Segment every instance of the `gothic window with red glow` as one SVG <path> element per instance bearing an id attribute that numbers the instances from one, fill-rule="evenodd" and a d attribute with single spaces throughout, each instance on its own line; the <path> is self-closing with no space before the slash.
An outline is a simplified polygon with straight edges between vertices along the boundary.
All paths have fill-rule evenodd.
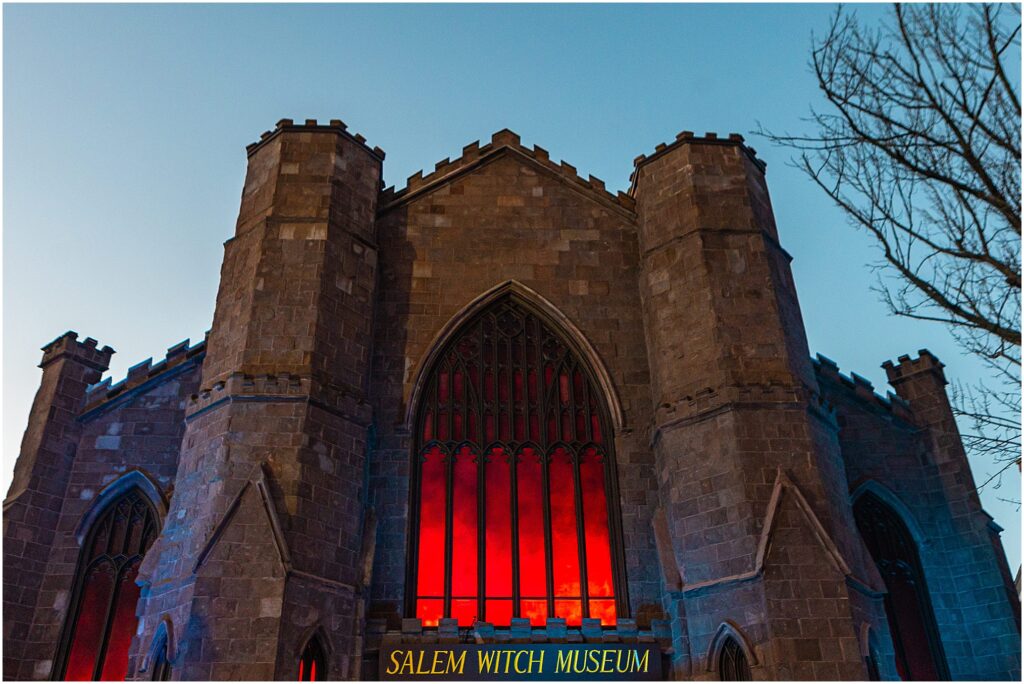
<path id="1" fill-rule="evenodd" d="M 547 320 L 510 296 L 495 303 L 466 323 L 442 349 L 424 383 L 417 418 L 413 499 L 414 531 L 409 586 L 413 588 L 413 614 L 432 627 L 443 617 L 457 618 L 459 626 L 470 626 L 476 620 L 507 626 L 513 617 L 529 618 L 533 625 L 543 625 L 547 617 L 561 617 L 577 627 L 585 617 L 598 618 L 603 625 L 614 625 L 621 600 L 620 572 L 614 503 L 614 475 L 606 408 L 590 369 L 570 343 Z"/>
<path id="2" fill-rule="evenodd" d="M 936 680 L 949 679 L 929 595 L 916 544 L 906 525 L 895 511 L 874 494 L 866 493 L 854 503 L 854 513 L 858 529 L 886 585 L 885 607 L 894 647 L 897 672 L 902 680 Z"/>
<path id="3" fill-rule="evenodd" d="M 110 505 L 95 522 L 87 535 L 81 552 L 71 607 L 67 619 L 60 654 L 62 679 L 69 681 L 85 681 L 92 680 L 123 681 L 127 674 L 129 647 L 137 626 L 136 610 L 140 589 L 135 582 L 141 560 L 158 533 L 158 520 L 148 499 L 138 489 L 132 489 Z"/>
<path id="4" fill-rule="evenodd" d="M 318 638 L 314 636 L 309 641 L 305 647 L 299 662 L 298 681 L 324 681 L 327 679 L 326 674 L 326 661 L 325 652 Z"/>

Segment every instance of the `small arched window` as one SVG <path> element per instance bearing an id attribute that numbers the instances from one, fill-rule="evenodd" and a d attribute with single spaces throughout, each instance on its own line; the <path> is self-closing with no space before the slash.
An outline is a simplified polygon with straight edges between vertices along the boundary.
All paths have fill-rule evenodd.
<path id="1" fill-rule="evenodd" d="M 858 498 L 854 505 L 854 514 L 858 529 L 886 585 L 885 608 L 895 651 L 896 668 L 901 680 L 932 680 L 949 679 L 927 587 L 916 544 L 905 523 L 893 509 L 875 494 L 868 492 Z"/>
<path id="2" fill-rule="evenodd" d="M 318 637 L 314 635 L 306 644 L 299 661 L 298 681 L 326 681 L 327 673 L 325 651 Z"/>
<path id="3" fill-rule="evenodd" d="M 109 505 L 93 524 L 81 549 L 71 605 L 66 621 L 59 656 L 61 678 L 65 680 L 124 680 L 127 673 L 129 648 L 137 626 L 136 611 L 140 590 L 135 581 L 142 559 L 158 533 L 158 518 L 148 498 L 138 488 L 132 488 Z"/>
<path id="4" fill-rule="evenodd" d="M 736 639 L 730 636 L 726 638 L 721 649 L 719 659 L 719 673 L 721 681 L 750 681 L 752 678 L 749 664 L 745 654 Z"/>
<path id="5" fill-rule="evenodd" d="M 156 649 L 154 659 L 151 668 L 151 675 L 150 679 L 153 681 L 171 681 L 171 666 L 168 657 L 168 646 L 166 634 L 164 635 Z"/>
<path id="6" fill-rule="evenodd" d="M 507 627 L 513 617 L 529 618 L 533 625 L 543 625 L 548 616 L 566 618 L 568 625 L 580 625 L 583 617 L 599 618 L 604 625 L 614 625 L 622 594 L 616 512 L 615 480 L 606 407 L 591 370 L 571 343 L 556 331 L 555 325 L 510 295 L 496 301 L 463 325 L 443 348 L 426 377 L 417 413 L 412 509 L 414 518 L 409 585 L 414 604 L 411 612 L 432 627 L 443 617 L 457 618 L 459 625 L 470 626 L 476 619 Z"/>

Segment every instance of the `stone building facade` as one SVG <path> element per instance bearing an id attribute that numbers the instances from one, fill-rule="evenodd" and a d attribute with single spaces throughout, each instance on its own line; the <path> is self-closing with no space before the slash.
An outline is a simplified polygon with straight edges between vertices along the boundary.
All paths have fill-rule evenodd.
<path id="1" fill-rule="evenodd" d="M 213 325 L 203 342 L 173 346 L 163 361 L 138 363 L 121 382 L 100 381 L 114 350 L 69 332 L 44 347 L 41 381 L 4 509 L 4 678 L 39 679 L 107 675 L 137 679 L 310 679 L 376 679 L 380 648 L 394 643 L 654 643 L 660 648 L 665 678 L 844 679 L 895 678 L 1020 679 L 1019 606 L 995 524 L 982 508 L 948 401 L 941 362 L 926 350 L 884 365 L 894 392 L 882 397 L 863 379 L 809 353 L 787 253 L 780 244 L 761 163 L 740 137 L 684 134 L 636 161 L 629 192 L 614 194 L 506 130 L 409 179 L 405 189 L 381 188 L 383 153 L 340 123 L 282 121 L 252 146 L 235 234 L 227 240 Z M 433 433 L 441 407 L 437 370 L 456 339 L 487 316 L 518 331 L 532 324 L 555 342 L 525 341 L 526 349 L 558 347 L 575 369 L 561 387 L 567 439 L 554 412 L 523 428 L 496 398 L 462 409 L 474 428 L 442 414 L 482 474 L 483 434 L 514 456 L 513 551 L 492 552 L 489 521 L 460 519 L 456 479 L 435 487 L 426 471 L 445 435 Z M 606 543 L 613 596 L 576 579 L 573 600 L 560 603 L 551 559 L 564 549 L 550 540 L 563 504 L 578 524 L 576 572 L 599 573 L 592 555 Z M 521 430 L 560 435 L 576 480 L 554 478 L 555 456 L 541 457 L 543 506 L 529 501 Z M 450 531 L 457 522 L 478 532 L 481 592 L 464 601 L 453 595 L 453 559 L 477 541 Z M 509 564 L 502 552 L 515 557 L 513 596 L 491 602 L 483 568 Z M 550 593 L 527 606 L 525 554 L 536 553 Z M 530 507 L 544 513 L 544 553 L 523 546 Z M 419 599 L 416 584 L 436 558 L 442 597 Z M 595 452 L 604 489 L 586 490 L 582 472 Z M 442 499 L 437 541 L 427 543 L 428 509 Z M 441 460 L 451 473 L 471 462 L 452 449 Z M 484 339 L 514 346 L 515 334 L 483 331 Z M 479 511 L 495 499 L 481 473 Z"/>

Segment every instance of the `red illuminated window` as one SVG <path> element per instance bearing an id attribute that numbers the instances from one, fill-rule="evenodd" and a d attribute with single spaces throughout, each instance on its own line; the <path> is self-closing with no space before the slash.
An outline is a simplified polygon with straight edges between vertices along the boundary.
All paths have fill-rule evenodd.
<path id="1" fill-rule="evenodd" d="M 327 680 L 325 652 L 318 638 L 314 636 L 309 641 L 304 649 L 299 662 L 298 681 L 323 681 Z"/>
<path id="2" fill-rule="evenodd" d="M 444 348 L 426 380 L 418 412 L 413 512 L 415 523 L 409 586 L 413 588 L 413 614 L 432 627 L 443 617 L 456 617 L 461 627 L 478 620 L 508 626 L 512 617 L 524 617 L 541 626 L 549 616 L 565 618 L 570 625 L 580 625 L 583 617 L 599 618 L 604 625 L 614 625 L 619 605 L 616 578 L 621 568 L 615 548 L 614 480 L 605 407 L 588 368 L 576 351 L 543 319 L 512 298 L 502 299 L 468 322 Z"/>
<path id="3" fill-rule="evenodd" d="M 949 678 L 929 595 L 919 557 L 916 543 L 903 521 L 894 510 L 875 495 L 867 492 L 854 503 L 854 513 L 858 529 L 886 585 L 885 607 L 895 651 L 897 672 L 902 680 L 941 680 Z"/>
<path id="4" fill-rule="evenodd" d="M 62 679 L 70 681 L 106 680 L 123 681 L 127 673 L 129 647 L 137 626 L 136 610 L 140 589 L 135 581 L 141 560 L 155 538 L 158 530 L 157 517 L 147 498 L 136 489 L 132 489 L 115 502 L 94 522 L 82 548 L 70 611 L 66 622 L 60 655 Z"/>

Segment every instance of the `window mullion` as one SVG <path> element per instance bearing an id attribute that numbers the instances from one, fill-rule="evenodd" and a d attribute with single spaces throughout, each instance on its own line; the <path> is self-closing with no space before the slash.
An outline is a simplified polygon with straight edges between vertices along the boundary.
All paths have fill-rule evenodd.
<path id="1" fill-rule="evenodd" d="M 582 385 L 583 389 L 583 404 L 582 408 L 584 419 L 584 435 L 580 441 L 589 442 L 593 441 L 590 394 L 590 381 L 586 372 L 582 369 L 579 370 L 583 379 Z"/>
<path id="2" fill-rule="evenodd" d="M 577 544 L 579 559 L 580 576 L 581 616 L 590 617 L 589 606 L 589 591 L 586 560 L 586 547 L 584 509 L 583 503 L 581 475 L 580 470 L 583 454 L 577 451 L 573 456 L 573 466 L 576 518 Z"/>
<path id="3" fill-rule="evenodd" d="M 550 456 L 546 451 L 541 453 L 541 466 L 543 497 L 543 511 L 545 538 L 544 537 L 547 604 L 547 616 L 554 617 L 554 588 L 553 565 L 553 552 L 550 501 L 550 481 L 549 472 Z"/>
<path id="4" fill-rule="evenodd" d="M 575 364 L 566 362 L 565 365 L 567 375 L 568 387 L 568 410 L 570 426 L 570 433 L 573 437 L 573 441 L 578 442 L 583 441 L 578 434 L 577 425 L 577 414 L 576 416 L 577 406 L 575 392 Z"/>
<path id="5" fill-rule="evenodd" d="M 454 500 L 453 494 L 454 482 L 454 471 L 456 455 L 454 449 L 450 449 L 446 463 L 446 522 L 445 533 L 444 596 L 443 613 L 445 617 L 451 617 L 452 595 L 453 534 L 454 520 L 453 516 Z"/>
<path id="6" fill-rule="evenodd" d="M 93 678 L 96 682 L 100 680 L 109 643 L 110 631 L 112 627 L 112 620 L 120 597 L 122 581 L 122 571 L 131 565 L 126 563 L 119 567 L 111 561 L 114 568 L 114 584 L 111 592 L 101 633 L 102 637 L 94 665 Z"/>
<path id="7" fill-rule="evenodd" d="M 481 447 L 477 456 L 477 527 L 478 565 L 477 600 L 478 604 L 477 613 L 477 619 L 481 621 L 485 620 L 486 566 L 486 479 L 489 460 Z"/>

